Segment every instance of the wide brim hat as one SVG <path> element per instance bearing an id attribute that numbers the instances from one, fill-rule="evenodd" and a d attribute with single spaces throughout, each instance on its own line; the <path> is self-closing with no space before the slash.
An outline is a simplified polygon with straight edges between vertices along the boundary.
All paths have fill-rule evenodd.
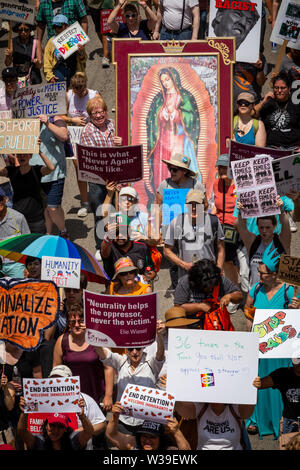
<path id="1" fill-rule="evenodd" d="M 189 168 L 191 161 L 191 159 L 187 156 L 183 154 L 177 153 L 172 155 L 170 160 L 166 160 L 162 159 L 163 162 L 168 165 L 171 165 L 187 170 L 191 176 L 195 177 L 198 174 L 194 172 Z"/>
<path id="2" fill-rule="evenodd" d="M 183 326 L 187 326 L 198 323 L 199 319 L 192 318 L 188 318 L 184 309 L 185 308 L 179 307 L 172 307 L 166 311 L 165 314 L 165 328 Z"/>
<path id="3" fill-rule="evenodd" d="M 118 275 L 118 274 L 126 272 L 134 271 L 138 271 L 138 269 L 134 264 L 132 260 L 128 257 L 122 257 L 115 262 L 114 267 L 115 273 L 113 277 L 112 276 L 112 281 L 114 281 Z"/>

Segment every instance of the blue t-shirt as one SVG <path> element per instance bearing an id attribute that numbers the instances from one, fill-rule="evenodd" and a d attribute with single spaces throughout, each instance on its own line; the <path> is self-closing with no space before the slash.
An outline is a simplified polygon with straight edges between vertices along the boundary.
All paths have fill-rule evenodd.
<path id="1" fill-rule="evenodd" d="M 131 34 L 126 24 L 124 23 L 120 23 L 117 35 L 120 38 L 140 38 L 143 40 L 149 40 L 151 39 L 150 35 L 150 31 L 147 26 L 148 20 L 142 20 L 139 25 L 139 29 L 136 35 Z"/>

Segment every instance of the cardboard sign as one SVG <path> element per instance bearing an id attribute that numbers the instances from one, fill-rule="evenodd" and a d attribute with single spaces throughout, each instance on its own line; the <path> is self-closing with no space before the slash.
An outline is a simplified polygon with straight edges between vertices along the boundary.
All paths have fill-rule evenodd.
<path id="1" fill-rule="evenodd" d="M 101 184 L 105 184 L 105 180 L 114 181 L 118 183 L 128 182 L 133 182 L 142 179 L 143 172 L 142 159 L 142 145 L 133 146 L 111 147 L 93 148 L 80 145 L 77 145 L 78 171 L 78 180 Z"/>
<path id="2" fill-rule="evenodd" d="M 56 257 L 48 256 L 42 256 L 41 278 L 42 280 L 53 281 L 58 287 L 62 287 L 80 289 L 80 283 L 81 259 Z"/>
<path id="3" fill-rule="evenodd" d="M 45 420 L 49 417 L 49 413 L 30 413 L 27 417 L 27 428 L 31 433 L 36 434 L 41 434 L 42 432 L 42 427 Z M 65 413 L 63 414 L 67 414 L 69 422 L 69 427 L 75 431 L 78 427 L 77 418 L 76 413 Z M 53 414 L 55 413 L 50 413 Z"/>
<path id="4" fill-rule="evenodd" d="M 72 146 L 74 155 L 73 157 L 68 157 L 66 158 L 72 159 L 76 158 L 77 154 L 77 148 L 76 144 L 79 144 L 80 142 L 80 138 L 82 131 L 84 127 L 82 126 L 67 126 L 69 135 L 70 142 Z"/>
<path id="5" fill-rule="evenodd" d="M 300 50 L 300 0 L 286 0 L 282 2 L 277 14 L 276 21 L 271 33 L 270 41 L 282 45 L 284 40 L 288 40 L 287 47 L 288 47 Z"/>
<path id="6" fill-rule="evenodd" d="M 236 37 L 236 61 L 255 63 L 259 58 L 260 36 L 262 12 L 262 0 L 255 0 L 255 2 L 249 2 L 229 0 L 210 0 L 209 15 L 209 37 Z"/>
<path id="7" fill-rule="evenodd" d="M 157 294 L 154 293 L 136 296 L 114 296 L 97 294 L 84 290 L 84 310 L 86 330 L 86 341 L 90 344 L 96 346 L 119 347 L 143 347 L 153 343 L 156 335 L 157 307 Z"/>
<path id="8" fill-rule="evenodd" d="M 40 134 L 40 121 L 35 119 L 0 119 L 0 154 L 16 154 L 25 153 L 23 154 L 39 153 L 38 139 Z"/>
<path id="9" fill-rule="evenodd" d="M 33 25 L 35 21 L 35 9 L 33 5 L 26 4 L 17 2 L 16 3 L 9 1 L 0 1 L 0 18 L 4 20 L 14 21 L 13 22 L 29 24 Z"/>
<path id="10" fill-rule="evenodd" d="M 16 280 L 4 278 L 0 280 L 0 339 L 8 341 L 19 347 L 21 349 L 30 351 L 38 348 L 43 338 L 43 331 L 47 328 L 51 327 L 56 321 L 59 311 L 59 293 L 58 289 L 54 283 L 50 282 L 34 280 Z"/>
<path id="11" fill-rule="evenodd" d="M 230 332 L 219 331 L 176 329 L 170 328 L 168 332 L 168 357 L 173 359 L 168 361 L 167 382 L 167 391 L 174 391 L 176 401 L 200 402 L 207 403 L 255 404 L 257 393 L 252 383 L 254 379 L 258 374 L 258 336 L 254 333 L 230 331 Z"/>
<path id="12" fill-rule="evenodd" d="M 52 38 L 53 45 L 63 59 L 67 59 L 69 57 L 78 50 L 78 45 L 84 45 L 88 43 L 90 39 L 87 35 L 83 30 L 81 26 L 78 22 L 75 22 L 62 32 L 58 35 Z"/>
<path id="13" fill-rule="evenodd" d="M 58 377 L 38 379 L 26 378 L 23 379 L 23 391 L 25 402 L 25 413 L 54 413 L 79 412 L 80 410 L 79 402 L 80 398 L 80 379 L 78 375 L 73 377 Z"/>
<path id="14" fill-rule="evenodd" d="M 300 190 L 300 154 L 296 154 L 290 156 L 278 159 L 272 163 L 274 175 L 275 180 L 278 194 L 284 195 L 293 189 L 299 192 Z"/>
<path id="15" fill-rule="evenodd" d="M 183 189 L 163 189 L 163 194 L 162 217 L 162 225 L 168 225 L 176 217 L 181 214 L 187 212 L 187 208 L 185 202 L 186 196 L 190 189 Z"/>
<path id="16" fill-rule="evenodd" d="M 259 341 L 259 358 L 296 358 L 300 357 L 300 310 L 292 309 L 284 309 L 280 310 L 276 309 L 256 309 L 252 329 L 253 332 L 258 335 Z"/>
<path id="17" fill-rule="evenodd" d="M 283 282 L 291 285 L 300 287 L 300 258 L 294 257 L 288 255 L 282 254 L 280 257 L 279 269 L 278 272 L 277 279 Z"/>
<path id="18" fill-rule="evenodd" d="M 14 118 L 33 118 L 45 113 L 48 117 L 61 114 L 66 114 L 66 82 L 58 82 L 52 84 L 52 83 L 33 85 L 24 88 L 20 88 L 16 90 L 12 104 L 12 113 Z"/>
<path id="19" fill-rule="evenodd" d="M 167 424 L 167 419 L 173 417 L 174 407 L 175 403 L 174 396 L 165 391 L 137 385 L 128 384 L 122 395 L 120 401 L 121 405 L 125 410 L 125 414 L 140 419 L 154 421 L 157 423 Z"/>
<path id="20" fill-rule="evenodd" d="M 108 19 L 110 15 L 113 10 L 111 9 L 100 10 L 101 19 L 100 17 L 101 25 L 101 34 L 106 34 L 112 31 L 108 24 Z M 125 23 L 123 15 L 120 10 L 119 12 L 114 19 L 117 23 Z"/>

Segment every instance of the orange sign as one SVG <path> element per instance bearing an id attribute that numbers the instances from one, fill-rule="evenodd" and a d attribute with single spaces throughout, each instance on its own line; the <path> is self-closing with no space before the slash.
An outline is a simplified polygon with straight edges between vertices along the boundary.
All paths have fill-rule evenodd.
<path id="1" fill-rule="evenodd" d="M 55 323 L 59 308 L 59 290 L 53 282 L 34 280 L 16 280 L 0 279 L 0 339 L 8 341 L 25 350 L 36 350 L 43 338 L 43 330 L 50 327 Z"/>

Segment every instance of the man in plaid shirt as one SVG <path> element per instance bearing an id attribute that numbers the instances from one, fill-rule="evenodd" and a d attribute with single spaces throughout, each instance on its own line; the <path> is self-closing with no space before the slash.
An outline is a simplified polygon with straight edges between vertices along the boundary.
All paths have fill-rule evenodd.
<path id="1" fill-rule="evenodd" d="M 42 64 L 42 42 L 45 30 L 47 26 L 47 42 L 51 37 L 55 36 L 55 32 L 53 28 L 53 19 L 55 15 L 60 14 L 65 15 L 68 19 L 70 25 L 77 21 L 79 22 L 86 33 L 88 32 L 88 22 L 86 10 L 82 0 L 41 0 L 36 18 L 37 24 L 37 58 Z"/>

